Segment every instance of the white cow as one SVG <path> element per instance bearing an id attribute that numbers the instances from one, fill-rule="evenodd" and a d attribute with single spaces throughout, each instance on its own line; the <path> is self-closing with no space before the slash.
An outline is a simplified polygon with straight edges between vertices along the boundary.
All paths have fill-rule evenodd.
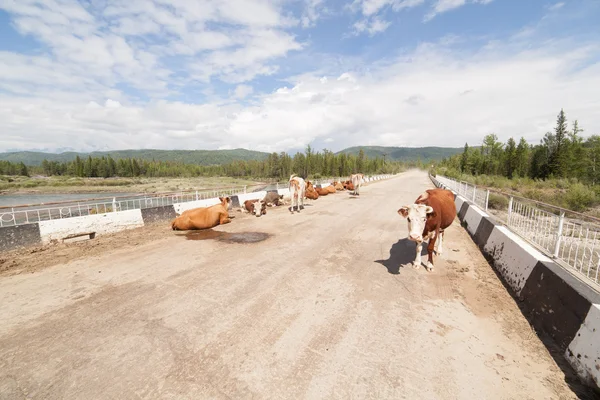
<path id="1" fill-rule="evenodd" d="M 294 202 L 299 213 L 301 209 L 304 209 L 304 200 L 305 194 L 306 184 L 304 179 L 293 174 L 291 174 L 289 182 L 289 192 L 290 190 L 291 205 L 290 210 L 293 214 L 294 208 Z"/>
<path id="2" fill-rule="evenodd" d="M 362 174 L 352 174 L 351 176 L 351 180 L 354 187 L 354 193 L 352 194 L 359 195 L 360 195 L 360 188 L 364 175 Z"/>

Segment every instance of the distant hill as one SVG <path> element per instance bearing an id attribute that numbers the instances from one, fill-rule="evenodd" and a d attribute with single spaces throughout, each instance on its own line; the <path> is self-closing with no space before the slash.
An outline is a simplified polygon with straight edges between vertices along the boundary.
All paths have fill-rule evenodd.
<path id="1" fill-rule="evenodd" d="M 362 148 L 365 154 L 369 158 L 383 157 L 385 153 L 387 160 L 394 161 L 415 161 L 420 159 L 422 161 L 435 161 L 443 159 L 462 152 L 464 148 L 434 147 L 395 147 L 373 146 L 359 146 L 355 147 L 351 147 L 343 150 L 335 154 L 343 153 L 357 155 Z"/>
<path id="2" fill-rule="evenodd" d="M 89 154 L 93 157 L 110 156 L 115 159 L 134 157 L 138 159 L 177 162 L 202 165 L 216 165 L 225 164 L 238 160 L 248 161 L 253 160 L 264 160 L 268 158 L 269 153 L 240 149 L 229 150 L 120 150 L 85 153 L 71 152 L 51 153 L 32 151 L 21 151 L 0 153 L 0 160 L 10 161 L 15 163 L 22 162 L 27 165 L 40 166 L 43 160 L 64 162 L 73 160 L 77 157 L 87 158 Z M 360 148 L 364 150 L 366 156 L 370 158 L 382 157 L 386 155 L 387 160 L 394 161 L 415 161 L 419 159 L 424 162 L 440 160 L 461 152 L 463 148 L 431 147 L 412 148 L 407 147 L 360 146 L 345 149 L 335 154 L 344 153 L 358 155 Z"/>
<path id="3" fill-rule="evenodd" d="M 202 165 L 213 165 L 226 164 L 238 160 L 264 160 L 268 157 L 269 153 L 254 151 L 243 149 L 234 149 L 232 150 L 123 150 L 82 153 L 73 152 L 51 153 L 25 151 L 0 153 L 0 160 L 15 162 L 23 162 L 27 165 L 40 165 L 44 159 L 51 161 L 72 161 L 79 155 L 80 158 L 95 157 L 110 156 L 115 159 L 134 157 L 138 159 L 162 161 L 168 161 Z"/>

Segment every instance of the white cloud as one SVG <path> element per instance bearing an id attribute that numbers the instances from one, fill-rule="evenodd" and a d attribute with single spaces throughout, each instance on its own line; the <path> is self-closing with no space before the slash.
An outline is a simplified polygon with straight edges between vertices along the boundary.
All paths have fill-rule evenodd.
<path id="1" fill-rule="evenodd" d="M 363 15 L 367 17 L 379 13 L 383 9 L 387 7 L 391 7 L 395 11 L 399 11 L 403 9 L 414 7 L 418 6 L 424 3 L 425 0 L 355 0 L 351 3 L 350 8 L 356 11 L 360 10 Z"/>
<path id="2" fill-rule="evenodd" d="M 369 20 L 367 19 L 356 22 L 353 26 L 355 35 L 358 35 L 364 32 L 367 32 L 369 36 L 373 36 L 386 30 L 390 26 L 390 22 L 382 19 L 378 17 L 376 17 Z"/>
<path id="3" fill-rule="evenodd" d="M 472 3 L 485 5 L 490 3 L 494 0 L 436 0 L 430 12 L 425 15 L 424 21 L 429 21 L 437 15 L 456 9 L 465 5 L 469 2 Z"/>
<path id="4" fill-rule="evenodd" d="M 385 10 L 390 9 L 396 12 L 423 4 L 425 0 L 355 0 L 346 7 L 355 12 L 360 12 L 363 18 L 355 22 L 352 26 L 353 30 L 352 35 L 357 36 L 363 33 L 367 33 L 371 37 L 386 30 L 392 23 L 383 17 Z"/>
<path id="5" fill-rule="evenodd" d="M 21 34 L 33 37 L 49 47 L 44 56 L 70 69 L 70 75 L 84 76 L 110 86 L 121 83 L 161 96 L 168 94 L 173 71 L 165 66 L 163 59 L 170 56 L 185 56 L 196 66 L 191 72 L 180 68 L 177 80 L 221 78 L 229 82 L 242 82 L 263 74 L 272 74 L 278 67 L 275 60 L 303 47 L 286 29 L 299 24 L 297 20 L 285 14 L 279 1 L 247 0 L 234 0 L 190 2 L 186 0 L 119 0 L 85 3 L 87 8 L 75 0 L 21 0 L 0 3 L 0 8 L 10 13 L 14 26 Z M 307 16 L 314 21 L 318 16 L 319 0 L 309 0 Z"/>
<path id="6" fill-rule="evenodd" d="M 304 0 L 305 4 L 305 8 L 301 20 L 302 26 L 305 28 L 314 26 L 323 13 L 329 13 L 329 11 L 324 5 L 324 0 Z"/>
<path id="7" fill-rule="evenodd" d="M 558 2 L 548 7 L 549 10 L 551 11 L 555 11 L 562 8 L 565 4 L 564 2 Z"/>
<path id="8" fill-rule="evenodd" d="M 237 98 L 244 98 L 253 93 L 253 89 L 252 86 L 246 85 L 239 85 L 235 88 L 234 95 Z"/>
<path id="9" fill-rule="evenodd" d="M 448 43 L 422 45 L 413 52 L 363 74 L 356 72 L 338 74 L 324 79 L 322 74 L 305 74 L 296 81 L 269 94 L 256 95 L 249 106 L 220 103 L 197 105 L 178 102 L 152 101 L 146 104 L 133 104 L 121 98 L 108 96 L 94 103 L 79 97 L 55 101 L 24 95 L 0 96 L 0 131 L 12 133 L 0 139 L 0 148 L 51 148 L 72 147 L 76 142 L 82 151 L 100 148 L 215 148 L 244 147 L 267 151 L 278 151 L 302 147 L 315 140 L 335 145 L 334 150 L 367 142 L 380 145 L 419 146 L 431 145 L 460 147 L 467 141 L 475 146 L 486 133 L 496 132 L 501 140 L 522 135 L 535 142 L 554 125 L 556 113 L 563 107 L 570 121 L 577 118 L 588 134 L 598 133 L 600 125 L 600 105 L 595 87 L 600 87 L 600 62 L 581 68 L 594 59 L 599 47 L 562 42 L 548 42 L 532 51 L 526 45 L 510 44 L 487 46 L 472 54 L 451 52 Z M 236 91 L 240 96 L 251 89 L 239 85 Z"/>

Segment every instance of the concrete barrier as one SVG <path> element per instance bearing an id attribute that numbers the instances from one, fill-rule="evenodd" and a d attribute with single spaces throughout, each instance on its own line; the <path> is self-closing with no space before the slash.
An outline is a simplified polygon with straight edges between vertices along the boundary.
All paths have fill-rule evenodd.
<path id="1" fill-rule="evenodd" d="M 600 293 L 590 285 L 543 253 L 506 227 L 492 218 L 473 203 L 454 192 L 458 217 L 482 252 L 498 272 L 520 302 L 524 313 L 536 330 L 546 333 L 562 351 L 565 357 L 584 383 L 600 391 Z M 433 177 L 431 178 L 435 185 L 450 190 Z"/>
<path id="2" fill-rule="evenodd" d="M 126 229 L 130 229 L 143 226 L 144 224 L 140 208 L 132 210 L 113 212 L 102 214 L 43 221 L 39 222 L 39 230 L 42 243 L 47 243 L 53 240 L 60 240 L 68 236 L 89 232 L 95 232 L 97 235 L 101 234 L 112 233 Z"/>
<path id="3" fill-rule="evenodd" d="M 25 247 L 36 244 L 41 242 L 39 227 L 38 223 L 37 223 L 23 225 L 3 227 L 0 228 L 0 251 L 5 251 L 13 249 Z"/>
<path id="4" fill-rule="evenodd" d="M 203 207 L 207 207 L 221 203 L 218 198 L 212 198 L 208 199 L 187 202 L 181 203 L 176 203 L 171 206 L 174 210 L 177 215 L 181 215 L 185 211 L 196 208 Z"/>
<path id="5" fill-rule="evenodd" d="M 147 208 L 141 209 L 142 218 L 145 225 L 146 224 L 153 223 L 173 219 L 177 216 L 173 205 L 163 206 Z"/>

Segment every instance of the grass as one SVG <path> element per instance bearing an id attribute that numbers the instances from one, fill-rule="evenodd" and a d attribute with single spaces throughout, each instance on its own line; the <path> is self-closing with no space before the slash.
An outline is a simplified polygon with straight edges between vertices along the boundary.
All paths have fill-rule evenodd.
<path id="1" fill-rule="evenodd" d="M 454 179 L 467 182 L 482 187 L 499 190 L 505 193 L 530 199 L 571 210 L 589 214 L 596 217 L 600 215 L 600 187 L 586 185 L 573 178 L 538 180 L 519 177 L 511 179 L 500 176 L 479 175 L 475 176 L 460 173 L 444 168 L 439 168 L 435 173 Z M 490 194 L 489 207 L 493 209 L 506 209 L 507 198 L 503 196 Z"/>

